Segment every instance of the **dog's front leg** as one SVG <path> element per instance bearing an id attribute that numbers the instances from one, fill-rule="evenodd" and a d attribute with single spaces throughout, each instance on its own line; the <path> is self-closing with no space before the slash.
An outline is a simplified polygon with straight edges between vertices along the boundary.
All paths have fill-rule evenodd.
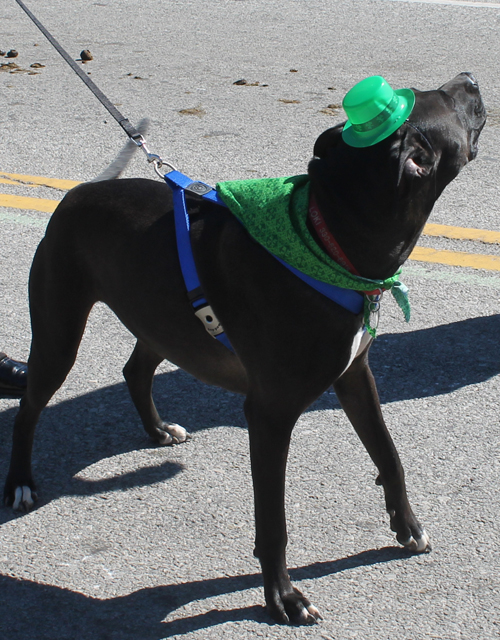
<path id="1" fill-rule="evenodd" d="M 254 555 L 259 558 L 262 569 L 267 610 L 274 619 L 280 623 L 305 624 L 315 623 L 320 617 L 319 613 L 301 592 L 293 587 L 287 571 L 285 551 L 287 542 L 284 497 L 286 465 L 291 433 L 298 415 L 290 415 L 289 403 L 275 400 L 271 407 L 265 399 L 258 399 L 252 394 L 248 394 L 245 404 L 245 412 L 249 427 L 250 449 L 255 505 L 256 537 Z"/>
<path id="2" fill-rule="evenodd" d="M 404 477 L 404 471 L 394 444 L 383 419 L 378 395 L 374 378 L 368 364 L 368 348 L 363 354 L 356 358 L 348 369 L 333 385 L 341 405 L 379 471 L 377 483 L 382 485 L 385 493 L 386 507 L 390 516 L 391 528 L 397 535 L 397 540 L 409 550 L 418 553 L 431 550 L 429 538 L 415 516 L 408 501 Z"/>

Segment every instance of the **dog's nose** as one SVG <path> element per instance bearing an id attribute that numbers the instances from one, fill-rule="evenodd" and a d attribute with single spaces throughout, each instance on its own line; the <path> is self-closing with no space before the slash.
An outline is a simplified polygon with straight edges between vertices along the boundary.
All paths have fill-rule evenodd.
<path id="1" fill-rule="evenodd" d="M 441 86 L 439 90 L 446 92 L 454 97 L 459 93 L 465 90 L 466 94 L 479 94 L 479 87 L 475 77 L 471 72 L 462 72 Z"/>
<path id="2" fill-rule="evenodd" d="M 463 75 L 467 76 L 473 86 L 478 88 L 478 84 L 473 74 L 469 72 L 463 72 Z"/>

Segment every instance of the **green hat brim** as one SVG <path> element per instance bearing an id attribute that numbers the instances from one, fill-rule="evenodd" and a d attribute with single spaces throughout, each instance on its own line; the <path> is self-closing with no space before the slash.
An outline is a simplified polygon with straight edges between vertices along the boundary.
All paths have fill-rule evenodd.
<path id="1" fill-rule="evenodd" d="M 360 148 L 374 145 L 388 137 L 393 133 L 406 121 L 414 107 L 415 101 L 415 93 L 410 89 L 400 89 L 394 91 L 399 97 L 399 104 L 397 112 L 392 115 L 388 120 L 369 132 L 359 132 L 354 130 L 350 121 L 348 120 L 344 127 L 342 134 L 342 138 L 348 145 Z"/>

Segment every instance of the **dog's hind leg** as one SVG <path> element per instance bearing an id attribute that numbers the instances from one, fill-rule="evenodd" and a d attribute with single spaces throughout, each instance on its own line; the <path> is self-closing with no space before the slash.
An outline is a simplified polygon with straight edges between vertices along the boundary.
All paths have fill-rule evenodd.
<path id="1" fill-rule="evenodd" d="M 64 381 L 75 360 L 88 315 L 93 304 L 85 287 L 78 287 L 69 270 L 55 263 L 52 270 L 47 265 L 43 240 L 35 256 L 30 276 L 30 307 L 32 330 L 32 341 L 28 365 L 27 388 L 14 424 L 11 460 L 4 491 L 4 503 L 16 509 L 30 510 L 37 497 L 31 469 L 31 457 L 36 425 L 41 412 Z"/>
<path id="2" fill-rule="evenodd" d="M 163 422 L 156 409 L 152 396 L 152 387 L 154 373 L 158 365 L 162 362 L 163 358 L 146 346 L 142 341 L 138 340 L 131 356 L 124 368 L 123 372 L 131 396 L 146 431 L 151 438 L 162 445 L 176 444 L 187 440 L 191 437 L 181 425 Z"/>
<path id="3" fill-rule="evenodd" d="M 397 540 L 411 552 L 419 553 L 431 550 L 429 538 L 413 513 L 407 497 L 403 468 L 398 454 L 384 421 L 374 378 L 368 364 L 368 349 L 363 354 L 356 358 L 348 369 L 333 385 L 341 405 L 379 471 L 377 481 L 384 489 L 387 510 L 390 516 L 391 529 L 396 533 Z"/>

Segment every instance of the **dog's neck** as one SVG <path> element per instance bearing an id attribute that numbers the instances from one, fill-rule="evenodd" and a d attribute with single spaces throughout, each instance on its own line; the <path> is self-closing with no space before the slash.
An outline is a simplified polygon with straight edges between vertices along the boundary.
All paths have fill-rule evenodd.
<path id="1" fill-rule="evenodd" d="M 357 171 L 355 167 L 344 167 L 344 171 L 336 171 L 328 160 L 316 159 L 310 163 L 311 193 L 328 229 L 340 247 L 347 260 L 352 266 L 351 271 L 367 278 L 382 279 L 392 276 L 409 256 L 421 233 L 435 200 L 430 188 L 424 193 L 425 207 L 413 205 L 415 193 L 409 193 L 402 198 L 397 186 L 394 166 L 374 167 L 367 172 Z M 318 245 L 326 250 L 314 225 L 310 223 L 309 228 Z"/>
<path id="2" fill-rule="evenodd" d="M 329 229 L 318 205 L 314 193 L 311 193 L 309 201 L 308 214 L 308 226 L 313 228 L 315 232 L 314 237 L 316 241 L 332 259 L 352 274 L 356 275 L 360 275 L 356 268 L 349 259 Z"/>

